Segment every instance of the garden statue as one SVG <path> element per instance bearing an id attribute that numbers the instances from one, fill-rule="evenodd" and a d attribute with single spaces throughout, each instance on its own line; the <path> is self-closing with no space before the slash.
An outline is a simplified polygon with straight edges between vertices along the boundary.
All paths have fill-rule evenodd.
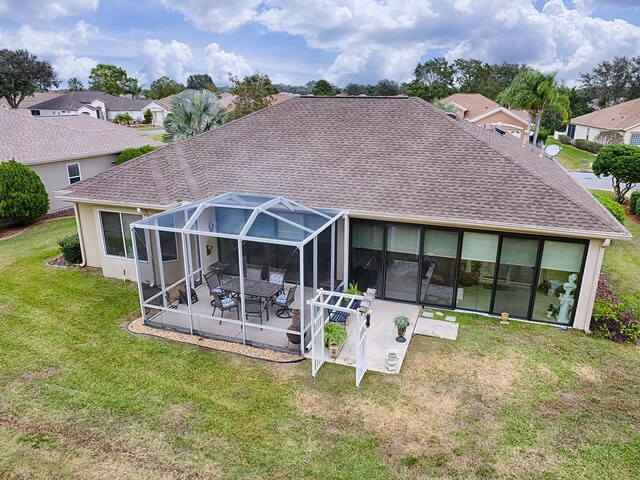
<path id="1" fill-rule="evenodd" d="M 557 318 L 558 323 L 567 324 L 569 323 L 569 315 L 574 303 L 574 300 L 572 292 L 577 288 L 576 279 L 577 281 L 577 274 L 573 273 L 568 277 L 568 282 L 563 283 L 564 293 L 559 296 L 560 306 Z"/>

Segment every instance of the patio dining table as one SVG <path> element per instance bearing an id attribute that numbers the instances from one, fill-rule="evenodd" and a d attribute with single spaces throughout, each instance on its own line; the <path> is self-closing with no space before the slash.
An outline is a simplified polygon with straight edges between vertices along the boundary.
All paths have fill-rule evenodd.
<path id="1" fill-rule="evenodd" d="M 263 280 L 258 280 L 244 279 L 244 290 L 245 296 L 248 296 L 264 298 L 269 298 L 275 295 L 280 291 L 281 291 L 283 286 L 280 284 L 273 283 Z M 223 284 L 221 288 L 225 291 L 233 293 L 240 294 L 240 278 L 233 278 Z"/>

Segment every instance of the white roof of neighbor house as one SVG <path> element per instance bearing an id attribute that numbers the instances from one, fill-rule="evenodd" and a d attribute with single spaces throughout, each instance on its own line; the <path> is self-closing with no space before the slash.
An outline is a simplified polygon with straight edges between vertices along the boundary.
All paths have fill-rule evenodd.
<path id="1" fill-rule="evenodd" d="M 140 147 L 144 145 L 163 145 L 125 127 L 106 121 L 83 115 L 44 117 L 31 116 L 12 110 L 0 109 L 0 130 L 2 134 L 2 142 L 0 142 L 0 161 L 14 159 L 25 164 L 35 164 L 51 161 L 117 153 L 129 147 Z"/>

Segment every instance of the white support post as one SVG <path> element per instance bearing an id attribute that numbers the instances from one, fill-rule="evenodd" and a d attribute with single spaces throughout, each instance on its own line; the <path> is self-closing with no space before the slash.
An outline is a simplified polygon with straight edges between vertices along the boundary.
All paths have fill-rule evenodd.
<path id="1" fill-rule="evenodd" d="M 134 259 L 138 289 L 143 323 L 146 323 L 147 318 L 145 309 L 144 304 L 145 302 L 140 273 L 139 261 L 137 249 L 137 241 L 135 229 L 132 224 L 131 229 L 132 243 L 134 255 Z"/>
<path id="2" fill-rule="evenodd" d="M 301 355 L 304 355 L 305 345 L 305 337 L 304 333 L 305 321 L 305 313 L 306 307 L 304 299 L 305 298 L 304 293 L 304 246 L 300 244 L 299 249 L 299 263 L 300 285 L 300 343 Z"/>
<path id="3" fill-rule="evenodd" d="M 317 235 L 313 240 L 313 290 L 314 292 L 318 290 L 318 263 L 318 240 Z"/>
<path id="4" fill-rule="evenodd" d="M 343 247 L 343 280 L 344 290 L 348 288 L 349 252 L 349 242 L 350 244 L 349 235 L 349 219 L 348 215 L 344 215 L 344 224 Z"/>
<path id="5" fill-rule="evenodd" d="M 243 344 L 246 344 L 246 330 L 245 326 L 246 316 L 246 309 L 244 287 L 244 267 L 243 254 L 242 239 L 238 239 L 238 251 L 239 271 L 240 293 L 241 326 L 242 332 L 242 338 Z"/>
<path id="6" fill-rule="evenodd" d="M 335 222 L 331 224 L 331 244 L 330 263 L 331 261 L 330 270 L 330 290 L 333 291 L 335 290 L 335 234 L 336 230 L 335 226 Z"/>
<path id="7" fill-rule="evenodd" d="M 193 317 L 192 313 L 191 290 L 191 285 L 189 279 L 189 267 L 190 263 L 189 259 L 187 255 L 187 248 L 186 244 L 187 240 L 187 234 L 182 233 L 182 237 L 183 263 L 184 264 L 185 282 L 188 308 L 189 316 L 190 328 L 190 332 L 193 336 Z"/>
<path id="8" fill-rule="evenodd" d="M 162 255 L 160 238 L 160 234 L 159 230 L 155 230 L 156 250 L 157 248 L 158 262 L 161 286 L 162 290 L 163 304 L 164 308 L 168 307 L 166 295 L 166 288 L 164 270 Z M 158 223 L 156 219 L 156 226 L 158 226 Z M 153 267 L 153 263 L 151 263 L 152 269 Z"/>

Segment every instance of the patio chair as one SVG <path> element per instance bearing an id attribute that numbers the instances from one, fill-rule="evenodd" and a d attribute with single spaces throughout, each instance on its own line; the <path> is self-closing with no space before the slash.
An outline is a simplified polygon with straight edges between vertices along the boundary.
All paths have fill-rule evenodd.
<path id="1" fill-rule="evenodd" d="M 268 302 L 258 299 L 250 298 L 246 298 L 245 301 L 245 312 L 247 319 L 252 318 L 260 318 L 260 323 L 262 326 L 263 320 L 263 313 L 266 311 L 267 322 L 269 319 Z"/>
<path id="2" fill-rule="evenodd" d="M 224 312 L 236 309 L 237 317 L 239 321 L 239 311 L 238 304 L 236 299 L 224 298 L 214 292 L 212 292 L 213 299 L 212 304 L 213 308 L 212 316 L 214 316 L 217 309 L 221 309 L 221 317 L 224 317 Z M 220 325 L 222 322 L 220 320 Z"/>
<path id="3" fill-rule="evenodd" d="M 286 270 L 281 268 L 276 268 L 269 266 L 268 273 L 268 281 L 271 283 L 278 284 L 282 287 L 279 293 L 284 292 L 284 286 Z"/>
<path id="4" fill-rule="evenodd" d="M 247 279 L 254 280 L 262 280 L 262 272 L 263 268 L 261 265 L 247 264 L 246 265 L 245 272 L 245 276 Z"/>
<path id="5" fill-rule="evenodd" d="M 272 298 L 272 305 L 279 307 L 276 311 L 276 315 L 280 318 L 292 318 L 291 306 L 295 299 L 295 295 L 297 287 L 297 285 L 292 285 L 294 286 L 290 287 L 287 293 L 281 293 L 277 296 Z"/>
<path id="6" fill-rule="evenodd" d="M 210 272 L 204 275 L 206 283 L 207 283 L 211 297 L 215 293 L 221 297 L 226 296 L 224 291 L 221 287 L 221 282 L 219 276 L 217 272 Z M 212 301 L 212 307 L 213 305 L 213 299 Z"/>

